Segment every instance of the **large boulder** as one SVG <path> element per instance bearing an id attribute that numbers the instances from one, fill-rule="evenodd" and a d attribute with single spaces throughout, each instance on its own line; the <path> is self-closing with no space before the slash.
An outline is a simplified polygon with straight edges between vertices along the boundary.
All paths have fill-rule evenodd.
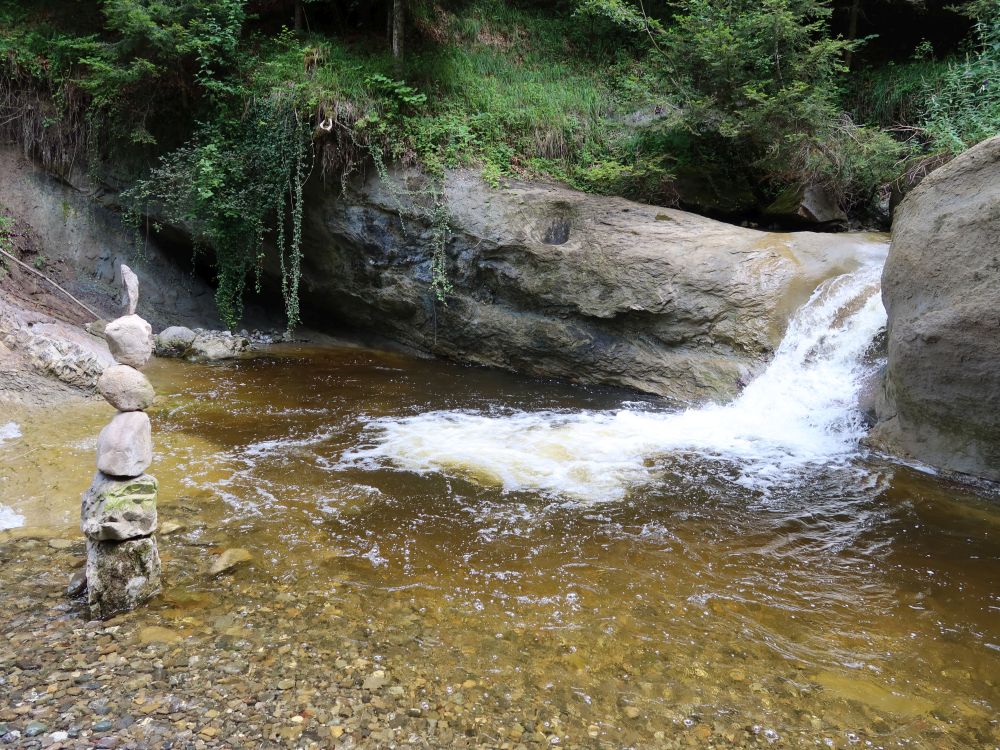
<path id="1" fill-rule="evenodd" d="M 876 445 L 943 469 L 1000 481 L 1000 192 L 1000 136 L 980 144 L 929 175 L 901 203 L 894 218 L 891 248 L 882 279 L 882 294 L 888 313 L 888 358 L 882 396 L 877 408 L 879 420 L 871 436 Z"/>
<path id="2" fill-rule="evenodd" d="M 808 233 L 769 233 L 730 225 L 685 212 L 583 193 L 554 185 L 516 182 L 499 191 L 469 171 L 450 171 L 444 185 L 446 217 L 428 201 L 433 187 L 417 172 L 400 172 L 383 181 L 374 172 L 366 179 L 349 184 L 344 195 L 311 182 L 304 227 L 303 309 L 311 326 L 335 319 L 391 338 L 415 348 L 457 360 L 585 383 L 611 384 L 690 401 L 732 397 L 763 366 L 779 343 L 790 316 L 825 278 L 856 269 L 880 237 Z M 445 241 L 447 304 L 437 303 L 431 285 L 435 272 L 434 247 Z"/>
<path id="3" fill-rule="evenodd" d="M 154 337 L 155 355 L 162 357 L 181 357 L 186 353 L 196 337 L 196 333 L 189 328 L 182 326 L 169 326 Z"/>
<path id="4" fill-rule="evenodd" d="M 242 336 L 235 335 L 228 331 L 199 331 L 184 356 L 189 359 L 196 361 L 215 361 L 236 358 L 249 347 L 249 341 Z"/>
<path id="5" fill-rule="evenodd" d="M 784 190 L 764 211 L 765 218 L 782 222 L 782 226 L 814 227 L 831 229 L 848 227 L 848 216 L 830 191 L 820 185 L 797 185 Z"/>

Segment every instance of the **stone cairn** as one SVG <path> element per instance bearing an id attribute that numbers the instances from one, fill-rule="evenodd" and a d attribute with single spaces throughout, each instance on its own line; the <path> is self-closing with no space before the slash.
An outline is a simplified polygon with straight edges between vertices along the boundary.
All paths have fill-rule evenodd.
<path id="1" fill-rule="evenodd" d="M 150 421 L 145 411 L 153 402 L 154 390 L 141 370 L 150 360 L 154 348 L 151 325 L 135 313 L 138 300 L 138 278 L 127 266 L 121 265 L 121 271 L 126 293 L 127 314 L 106 325 L 105 335 L 109 349 L 116 363 L 104 369 L 97 382 L 99 393 L 119 411 L 99 435 L 97 449 L 97 473 L 82 499 L 81 528 L 87 540 L 86 585 L 91 613 L 95 618 L 106 619 L 118 613 L 133 609 L 160 591 L 161 565 L 154 533 L 157 528 L 157 480 L 145 472 L 153 460 Z"/>

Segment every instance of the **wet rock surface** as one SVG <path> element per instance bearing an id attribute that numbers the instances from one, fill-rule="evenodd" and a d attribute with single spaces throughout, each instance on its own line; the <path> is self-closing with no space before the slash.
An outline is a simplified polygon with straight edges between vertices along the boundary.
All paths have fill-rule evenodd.
<path id="1" fill-rule="evenodd" d="M 93 615 L 106 619 L 118 613 L 129 611 L 159 593 L 161 586 L 161 564 L 155 539 L 147 536 L 121 541 L 88 541 L 86 571 L 88 602 Z"/>
<path id="2" fill-rule="evenodd" d="M 155 352 L 157 356 L 166 357 L 182 357 L 194 340 L 197 334 L 189 328 L 182 326 L 172 326 L 165 329 L 155 336 Z"/>
<path id="3" fill-rule="evenodd" d="M 151 535 L 157 529 L 157 481 L 153 476 L 145 475 L 128 479 L 117 479 L 98 472 L 88 490 L 84 493 L 81 512 L 81 529 L 85 536 L 95 541 L 118 541 Z"/>
<path id="4" fill-rule="evenodd" d="M 252 340 L 249 334 L 243 332 L 236 334 L 229 331 L 195 330 L 175 326 L 166 329 L 155 337 L 156 355 L 160 357 L 177 357 L 199 362 L 207 362 L 234 359 L 250 348 L 252 344 L 264 344 L 272 342 L 272 338 L 257 334 Z"/>
<path id="5" fill-rule="evenodd" d="M 240 335 L 235 335 L 227 331 L 202 331 L 197 334 L 185 356 L 190 359 L 197 361 L 214 361 L 235 358 L 249 347 L 250 341 Z"/>

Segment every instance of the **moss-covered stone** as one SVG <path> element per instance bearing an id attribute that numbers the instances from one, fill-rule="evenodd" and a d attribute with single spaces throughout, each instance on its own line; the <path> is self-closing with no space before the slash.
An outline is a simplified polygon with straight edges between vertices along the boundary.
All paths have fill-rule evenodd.
<path id="1" fill-rule="evenodd" d="M 81 512 L 81 529 L 88 538 L 95 541 L 122 540 L 147 536 L 155 532 L 157 524 L 157 512 L 156 505 L 158 482 L 153 476 L 145 474 L 133 479 L 115 479 L 97 471 L 91 486 L 83 496 Z"/>

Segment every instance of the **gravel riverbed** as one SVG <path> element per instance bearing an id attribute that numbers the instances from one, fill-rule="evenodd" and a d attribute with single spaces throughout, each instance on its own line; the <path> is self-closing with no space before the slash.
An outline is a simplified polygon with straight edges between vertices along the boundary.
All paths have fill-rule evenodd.
<path id="1" fill-rule="evenodd" d="M 103 622 L 88 619 L 82 597 L 67 597 L 66 581 L 83 560 L 83 541 L 43 529 L 0 536 L 0 746 L 20 748 L 195 748 L 364 748 L 705 747 L 808 746 L 815 739 L 784 737 L 733 715 L 730 720 L 696 721 L 682 707 L 649 715 L 640 702 L 620 701 L 613 721 L 597 719 L 586 699 L 563 701 L 550 690 L 527 691 L 457 667 L 464 642 L 436 644 L 447 657 L 440 665 L 403 663 L 390 655 L 403 642 L 438 639 L 432 618 L 405 598 L 354 591 L 327 582 L 321 592 L 274 580 L 260 581 L 247 566 L 211 579 L 207 562 L 215 557 L 202 541 L 186 541 L 182 532 L 160 539 L 166 564 L 178 581 L 147 608 Z M 820 717 L 805 717 L 805 728 L 820 729 L 825 723 Z M 359 620 L 367 607 L 373 616 L 368 627 Z"/>

